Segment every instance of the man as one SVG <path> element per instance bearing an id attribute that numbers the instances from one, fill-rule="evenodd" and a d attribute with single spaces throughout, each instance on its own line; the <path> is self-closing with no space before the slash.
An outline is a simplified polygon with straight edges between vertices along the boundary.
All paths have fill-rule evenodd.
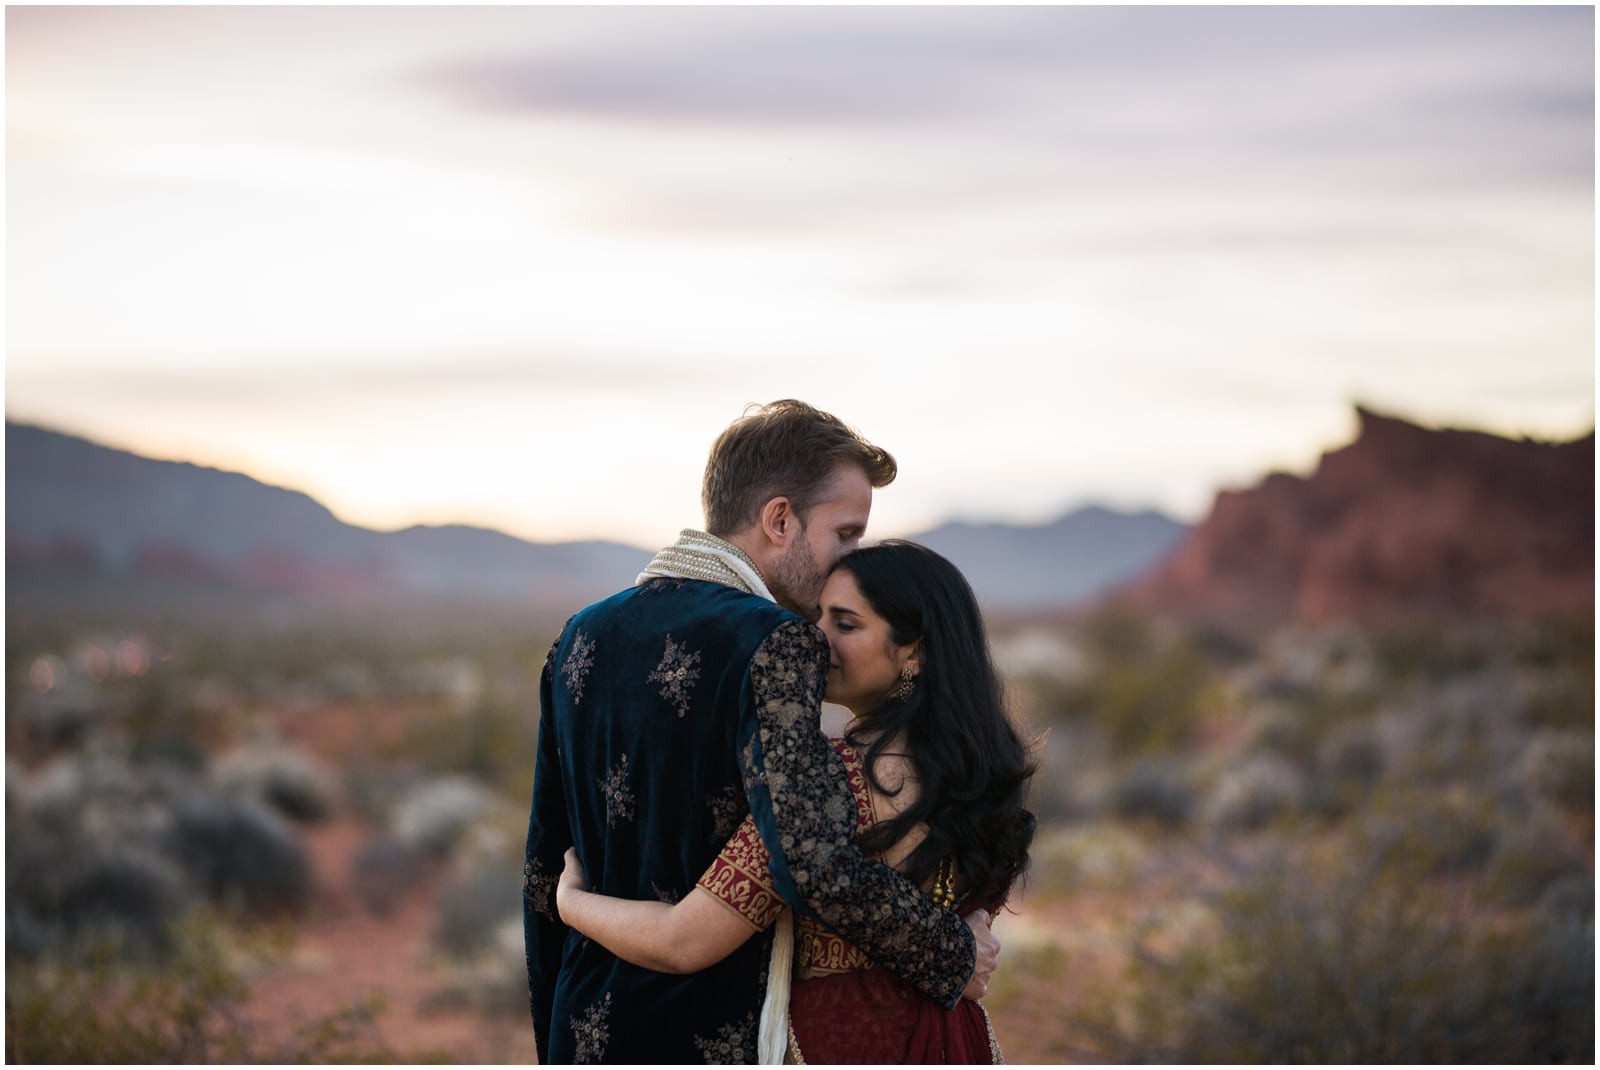
<path id="1" fill-rule="evenodd" d="M 561 924 L 552 895 L 567 847 L 575 847 L 593 889 L 610 895 L 676 901 L 689 891 L 749 811 L 772 857 L 771 871 L 782 898 L 842 934 L 874 959 L 945 1005 L 982 993 L 998 947 L 978 914 L 965 923 L 882 864 L 866 859 L 851 843 L 856 815 L 841 761 L 817 726 L 829 659 L 826 639 L 814 624 L 820 592 L 834 561 L 860 543 L 874 490 L 895 477 L 895 460 L 830 415 L 791 399 L 763 407 L 731 425 L 713 445 L 702 486 L 707 532 L 687 531 L 652 561 L 635 586 L 576 614 L 547 658 L 541 685 L 541 723 L 525 867 L 524 917 L 533 1022 L 540 1062 L 754 1062 L 772 933 L 755 936 L 725 960 L 697 974 L 676 977 L 631 966 Z"/>

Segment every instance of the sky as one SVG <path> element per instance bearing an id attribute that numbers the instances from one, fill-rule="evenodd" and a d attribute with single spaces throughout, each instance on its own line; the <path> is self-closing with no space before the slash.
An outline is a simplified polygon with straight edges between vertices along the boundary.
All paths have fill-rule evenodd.
<path id="1" fill-rule="evenodd" d="M 751 403 L 798 396 L 838 415 L 897 456 L 902 474 L 876 497 L 871 537 L 911 534 L 949 520 L 1037 524 L 1089 503 L 1201 520 L 1215 495 L 1279 470 L 1304 474 L 1356 434 L 1355 403 L 1426 424 L 1568 440 L 1594 427 L 1594 13 L 1591 7 L 562 7 L 9 7 L 5 10 L 6 415 L 124 449 L 238 471 L 311 494 L 347 522 L 387 530 L 419 523 L 477 523 L 543 542 L 598 536 L 649 548 L 700 522 L 699 483 L 709 443 Z"/>

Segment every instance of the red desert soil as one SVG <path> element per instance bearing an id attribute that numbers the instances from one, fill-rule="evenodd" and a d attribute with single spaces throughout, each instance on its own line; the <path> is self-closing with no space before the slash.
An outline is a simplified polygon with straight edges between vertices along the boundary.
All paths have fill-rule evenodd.
<path id="1" fill-rule="evenodd" d="M 398 1061 L 441 1061 L 453 1063 L 535 1063 L 534 1039 L 526 1015 L 484 1015 L 466 1009 L 429 1006 L 451 978 L 447 968 L 431 959 L 430 941 L 440 884 L 436 875 L 421 881 L 387 917 L 375 917 L 362 906 L 350 883 L 350 859 L 370 832 L 354 819 L 342 818 L 307 832 L 318 887 L 312 909 L 296 930 L 293 944 L 282 960 L 253 978 L 248 1014 L 261 1050 L 269 1052 L 294 1041 L 295 1031 L 375 996 L 382 1002 L 369 1027 L 354 1032 L 350 1046 L 358 1051 L 383 1053 Z"/>

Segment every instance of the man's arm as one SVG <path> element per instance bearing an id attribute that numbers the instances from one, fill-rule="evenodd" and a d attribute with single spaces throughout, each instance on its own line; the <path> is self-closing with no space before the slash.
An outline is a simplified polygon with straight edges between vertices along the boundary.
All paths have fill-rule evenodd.
<path id="1" fill-rule="evenodd" d="M 790 621 L 775 629 L 757 650 L 750 665 L 752 708 L 740 727 L 740 759 L 751 812 L 772 857 L 771 872 L 781 896 L 858 946 L 879 966 L 890 970 L 947 1008 L 956 1006 L 977 965 L 975 931 L 952 911 L 939 906 L 903 876 L 881 863 L 869 859 L 854 845 L 855 811 L 841 758 L 819 729 L 819 714 L 829 658 L 827 640 L 819 629 L 802 621 Z"/>
<path id="2" fill-rule="evenodd" d="M 553 661 L 557 647 L 552 647 L 541 677 L 537 756 L 524 866 L 523 903 L 526 960 L 529 982 L 530 1006 L 539 1064 L 548 1064 L 553 995 L 568 927 L 556 913 L 555 884 L 562 870 L 564 853 L 571 844 L 571 831 L 566 811 L 557 751 L 553 698 Z"/>

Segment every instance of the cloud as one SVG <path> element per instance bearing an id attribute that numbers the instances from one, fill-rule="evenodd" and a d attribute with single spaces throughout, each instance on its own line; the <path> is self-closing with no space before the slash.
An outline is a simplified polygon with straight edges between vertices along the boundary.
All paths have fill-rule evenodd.
<path id="1" fill-rule="evenodd" d="M 460 395 L 497 396 L 527 392 L 541 395 L 614 393 L 622 382 L 635 389 L 662 392 L 693 389 L 724 374 L 724 370 L 702 363 L 686 369 L 661 360 L 593 354 L 541 355 L 487 355 L 412 363 L 297 360 L 293 366 L 261 363 L 210 364 L 203 369 L 118 366 L 74 367 L 48 366 L 7 374 L 8 403 L 26 410 L 30 397 L 58 399 L 67 393 L 79 397 L 243 408 L 320 400 L 342 405 L 355 395 L 367 402 Z"/>
<path id="2" fill-rule="evenodd" d="M 460 57 L 417 72 L 417 80 L 468 107 L 495 113 L 608 118 L 629 121 L 729 124 L 874 124 L 925 121 L 1007 122 L 1007 112 L 1093 121 L 1099 108 L 1141 107 L 1152 94 L 1178 114 L 1191 113 L 1220 87 L 1241 110 L 1212 117 L 1224 127 L 1278 111 L 1277 89 L 1318 89 L 1321 103 L 1293 96 L 1309 122 L 1339 111 L 1340 101 L 1382 98 L 1404 110 L 1418 103 L 1417 93 L 1455 94 L 1459 108 L 1490 98 L 1507 117 L 1549 112 L 1581 119 L 1593 84 L 1593 12 L 1586 9 L 1382 8 L 1044 8 L 1007 9 L 756 9 L 686 15 L 680 10 L 645 10 L 588 48 Z M 1523 85 L 1507 84 L 1506 59 Z"/>
<path id="3" fill-rule="evenodd" d="M 1446 7 L 1030 7 L 1003 9 L 634 9 L 585 40 L 492 53 L 465 53 L 410 71 L 408 83 L 482 117 L 582 125 L 591 141 L 546 156 L 548 171 L 584 174 L 588 222 L 629 230 L 815 234 L 916 219 L 939 220 L 1027 199 L 1047 208 L 1068 198 L 1130 193 L 1159 197 L 1200 191 L 1423 190 L 1593 182 L 1593 11 L 1581 8 L 1529 9 Z"/>

